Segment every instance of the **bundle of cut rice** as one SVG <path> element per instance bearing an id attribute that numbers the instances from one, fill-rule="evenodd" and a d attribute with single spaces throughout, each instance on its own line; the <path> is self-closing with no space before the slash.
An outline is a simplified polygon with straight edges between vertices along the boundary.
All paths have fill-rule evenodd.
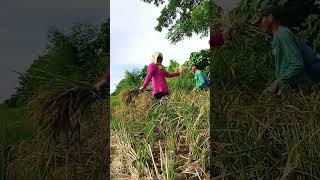
<path id="1" fill-rule="evenodd" d="M 121 102 L 127 104 L 129 104 L 133 102 L 134 100 L 141 92 L 139 89 L 129 89 L 124 91 L 123 91 L 120 96 L 121 96 Z"/>
<path id="2" fill-rule="evenodd" d="M 53 82 L 38 90 L 31 98 L 28 105 L 30 119 L 33 120 L 39 137 L 47 137 L 56 139 L 60 134 L 64 132 L 67 141 L 77 134 L 79 139 L 80 133 L 80 122 L 82 121 L 89 120 L 92 115 L 92 111 L 98 99 L 106 98 L 100 92 L 96 90 L 94 86 L 88 82 L 73 80 L 69 80 L 59 76 L 45 72 L 48 76 L 49 74 L 57 78 Z"/>

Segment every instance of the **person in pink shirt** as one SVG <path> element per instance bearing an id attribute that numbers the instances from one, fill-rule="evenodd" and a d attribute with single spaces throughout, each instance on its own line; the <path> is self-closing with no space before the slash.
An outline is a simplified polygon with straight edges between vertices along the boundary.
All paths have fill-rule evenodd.
<path id="1" fill-rule="evenodd" d="M 167 72 L 162 64 L 163 59 L 163 55 L 159 52 L 155 52 L 152 56 L 151 64 L 148 66 L 147 73 L 145 80 L 143 84 L 140 88 L 141 91 L 145 90 L 146 88 L 149 84 L 152 79 L 152 95 L 158 100 L 159 100 L 164 97 L 169 95 L 169 89 L 166 80 L 166 78 L 168 78 L 180 76 L 180 71 L 178 71 L 174 73 L 169 73 Z"/>

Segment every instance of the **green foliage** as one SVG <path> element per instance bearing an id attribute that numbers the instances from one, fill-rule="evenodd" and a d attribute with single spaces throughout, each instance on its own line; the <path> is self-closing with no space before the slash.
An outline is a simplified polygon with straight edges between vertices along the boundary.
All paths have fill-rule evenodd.
<path id="1" fill-rule="evenodd" d="M 205 70 L 203 71 L 207 74 L 210 74 L 210 71 L 209 73 L 208 68 L 210 64 L 210 51 L 207 49 L 196 52 L 191 53 L 188 63 L 187 61 L 188 67 L 190 67 L 192 63 L 193 64 L 197 64 L 197 65 L 200 70 Z"/>
<path id="2" fill-rule="evenodd" d="M 309 42 L 313 43 L 311 44 L 316 51 L 317 52 L 319 53 L 320 51 L 320 15 L 310 15 L 307 19 L 303 25 L 305 31 L 301 32 L 300 35 L 303 38 L 308 42 Z"/>
<path id="3" fill-rule="evenodd" d="M 19 140 L 31 138 L 32 134 L 32 122 L 28 119 L 26 117 L 27 108 L 24 106 L 16 108 L 11 108 L 5 104 L 0 104 L 0 111 L 1 123 L 0 130 L 1 134 L 0 138 L 0 142 L 2 145 L 11 144 L 16 144 Z M 20 128 L 23 127 L 25 128 Z"/>
<path id="4" fill-rule="evenodd" d="M 119 95 L 122 91 L 133 88 L 133 89 L 137 88 L 141 86 L 146 75 L 147 66 L 145 66 L 142 70 L 136 69 L 130 72 L 131 71 L 126 71 L 124 77 L 118 84 L 116 87 L 116 90 L 111 94 L 114 95 Z"/>
<path id="5" fill-rule="evenodd" d="M 282 23 L 290 27 L 300 26 L 301 25 L 301 21 L 305 20 L 308 16 L 310 14 L 316 13 L 318 11 L 317 8 L 316 1 L 318 0 L 308 0 L 304 1 L 296 0 L 291 1 L 287 0 L 241 0 L 240 2 L 240 6 L 234 10 L 238 12 L 238 13 L 246 16 L 253 20 L 257 18 L 259 14 L 258 15 L 259 10 L 267 5 L 272 5 L 282 7 L 283 9 L 284 16 L 282 18 Z"/>
<path id="6" fill-rule="evenodd" d="M 147 3 L 152 3 L 157 6 L 167 3 L 163 8 L 159 17 L 158 18 L 158 23 L 155 29 L 160 32 L 165 28 L 168 29 L 167 38 L 171 43 L 175 43 L 179 41 L 183 40 L 184 37 L 191 37 L 194 33 L 199 35 L 203 37 L 208 35 L 209 28 L 210 24 L 210 13 L 216 15 L 220 15 L 221 11 L 219 7 L 214 5 L 214 8 L 210 9 L 210 0 L 170 0 L 166 1 L 162 0 L 141 0 Z"/>
<path id="7" fill-rule="evenodd" d="M 19 76 L 19 85 L 16 90 L 16 93 L 6 102 L 12 106 L 15 106 L 23 104 L 34 94 L 36 90 L 51 83 L 54 79 L 51 80 L 47 75 L 39 71 L 39 69 L 56 74 L 71 79 L 88 81 L 93 83 L 99 77 L 105 73 L 105 69 L 109 64 L 109 54 L 107 53 L 109 45 L 109 22 L 102 24 L 100 30 L 94 26 L 83 24 L 75 24 L 69 31 L 64 33 L 54 28 L 49 29 L 48 36 L 48 43 L 47 50 L 45 54 L 35 59 L 27 71 Z"/>
<path id="8" fill-rule="evenodd" d="M 119 96 L 110 96 L 110 105 L 111 107 L 115 107 L 120 105 L 120 100 Z"/>
<path id="9" fill-rule="evenodd" d="M 101 60 L 97 61 L 101 64 L 98 64 L 99 71 L 94 71 L 98 73 L 97 75 L 99 76 L 105 73 L 105 69 L 110 66 L 109 52 L 110 46 L 110 20 L 109 18 L 108 22 L 102 23 L 100 30 L 100 31 L 97 36 L 97 40 L 96 41 L 97 47 L 99 58 Z"/>
<path id="10" fill-rule="evenodd" d="M 179 66 L 179 63 L 178 62 L 174 60 L 170 60 L 170 63 L 167 69 L 168 72 L 172 73 L 176 71 Z"/>
<path id="11" fill-rule="evenodd" d="M 271 49 L 270 45 L 258 37 L 254 38 L 248 38 L 247 36 L 244 40 L 246 46 L 242 47 L 235 45 L 231 45 L 227 48 L 218 49 L 212 53 L 213 61 L 211 68 L 212 70 L 212 78 L 220 84 L 216 86 L 220 88 L 224 86 L 229 89 L 244 91 L 249 91 L 260 90 L 264 88 L 266 83 L 272 81 L 274 77 L 274 70 L 272 57 L 271 53 Z M 265 49 L 262 52 L 261 49 Z"/>
<path id="12" fill-rule="evenodd" d="M 190 91 L 195 87 L 194 76 L 190 71 L 185 71 L 187 72 L 182 72 L 182 75 L 179 77 L 175 78 L 171 78 L 167 80 L 169 88 L 175 90 L 186 90 Z"/>
<path id="13" fill-rule="evenodd" d="M 134 89 L 139 87 L 142 85 L 147 74 L 147 70 L 148 66 L 145 65 L 142 69 L 136 69 L 130 72 L 131 71 L 126 71 L 123 79 L 117 84 L 116 89 L 112 94 L 113 95 L 118 95 L 123 91 L 131 88 L 135 88 Z"/>
<path id="14" fill-rule="evenodd" d="M 189 71 L 184 70 L 179 77 L 175 78 L 171 78 L 167 79 L 168 85 L 171 88 L 169 89 L 182 90 L 192 90 L 194 87 L 194 75 Z M 178 69 L 179 65 L 180 64 L 173 60 L 171 60 L 168 68 L 168 72 L 172 73 L 177 71 L 176 70 Z M 191 66 L 187 64 L 190 64 L 190 60 L 184 64 L 184 66 L 188 67 Z"/>

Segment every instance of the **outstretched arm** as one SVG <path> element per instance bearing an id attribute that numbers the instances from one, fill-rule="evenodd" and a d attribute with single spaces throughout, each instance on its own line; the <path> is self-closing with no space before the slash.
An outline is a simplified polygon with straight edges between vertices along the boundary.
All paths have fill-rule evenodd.
<path id="1" fill-rule="evenodd" d="M 180 76 L 180 72 L 178 71 L 174 73 L 166 73 L 166 77 L 168 78 Z"/>

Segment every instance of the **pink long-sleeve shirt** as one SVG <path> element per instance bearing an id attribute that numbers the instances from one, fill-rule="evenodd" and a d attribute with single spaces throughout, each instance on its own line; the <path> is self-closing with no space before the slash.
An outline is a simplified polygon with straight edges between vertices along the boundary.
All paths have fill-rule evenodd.
<path id="1" fill-rule="evenodd" d="M 175 73 L 169 73 L 164 70 L 159 69 L 159 67 L 155 64 L 151 64 L 148 66 L 147 73 L 143 86 L 144 87 L 146 88 L 152 79 L 152 94 L 153 96 L 158 93 L 160 92 L 164 92 L 169 93 L 168 84 L 167 86 L 166 78 L 175 77 L 180 75 L 180 73 L 179 72 Z"/>

